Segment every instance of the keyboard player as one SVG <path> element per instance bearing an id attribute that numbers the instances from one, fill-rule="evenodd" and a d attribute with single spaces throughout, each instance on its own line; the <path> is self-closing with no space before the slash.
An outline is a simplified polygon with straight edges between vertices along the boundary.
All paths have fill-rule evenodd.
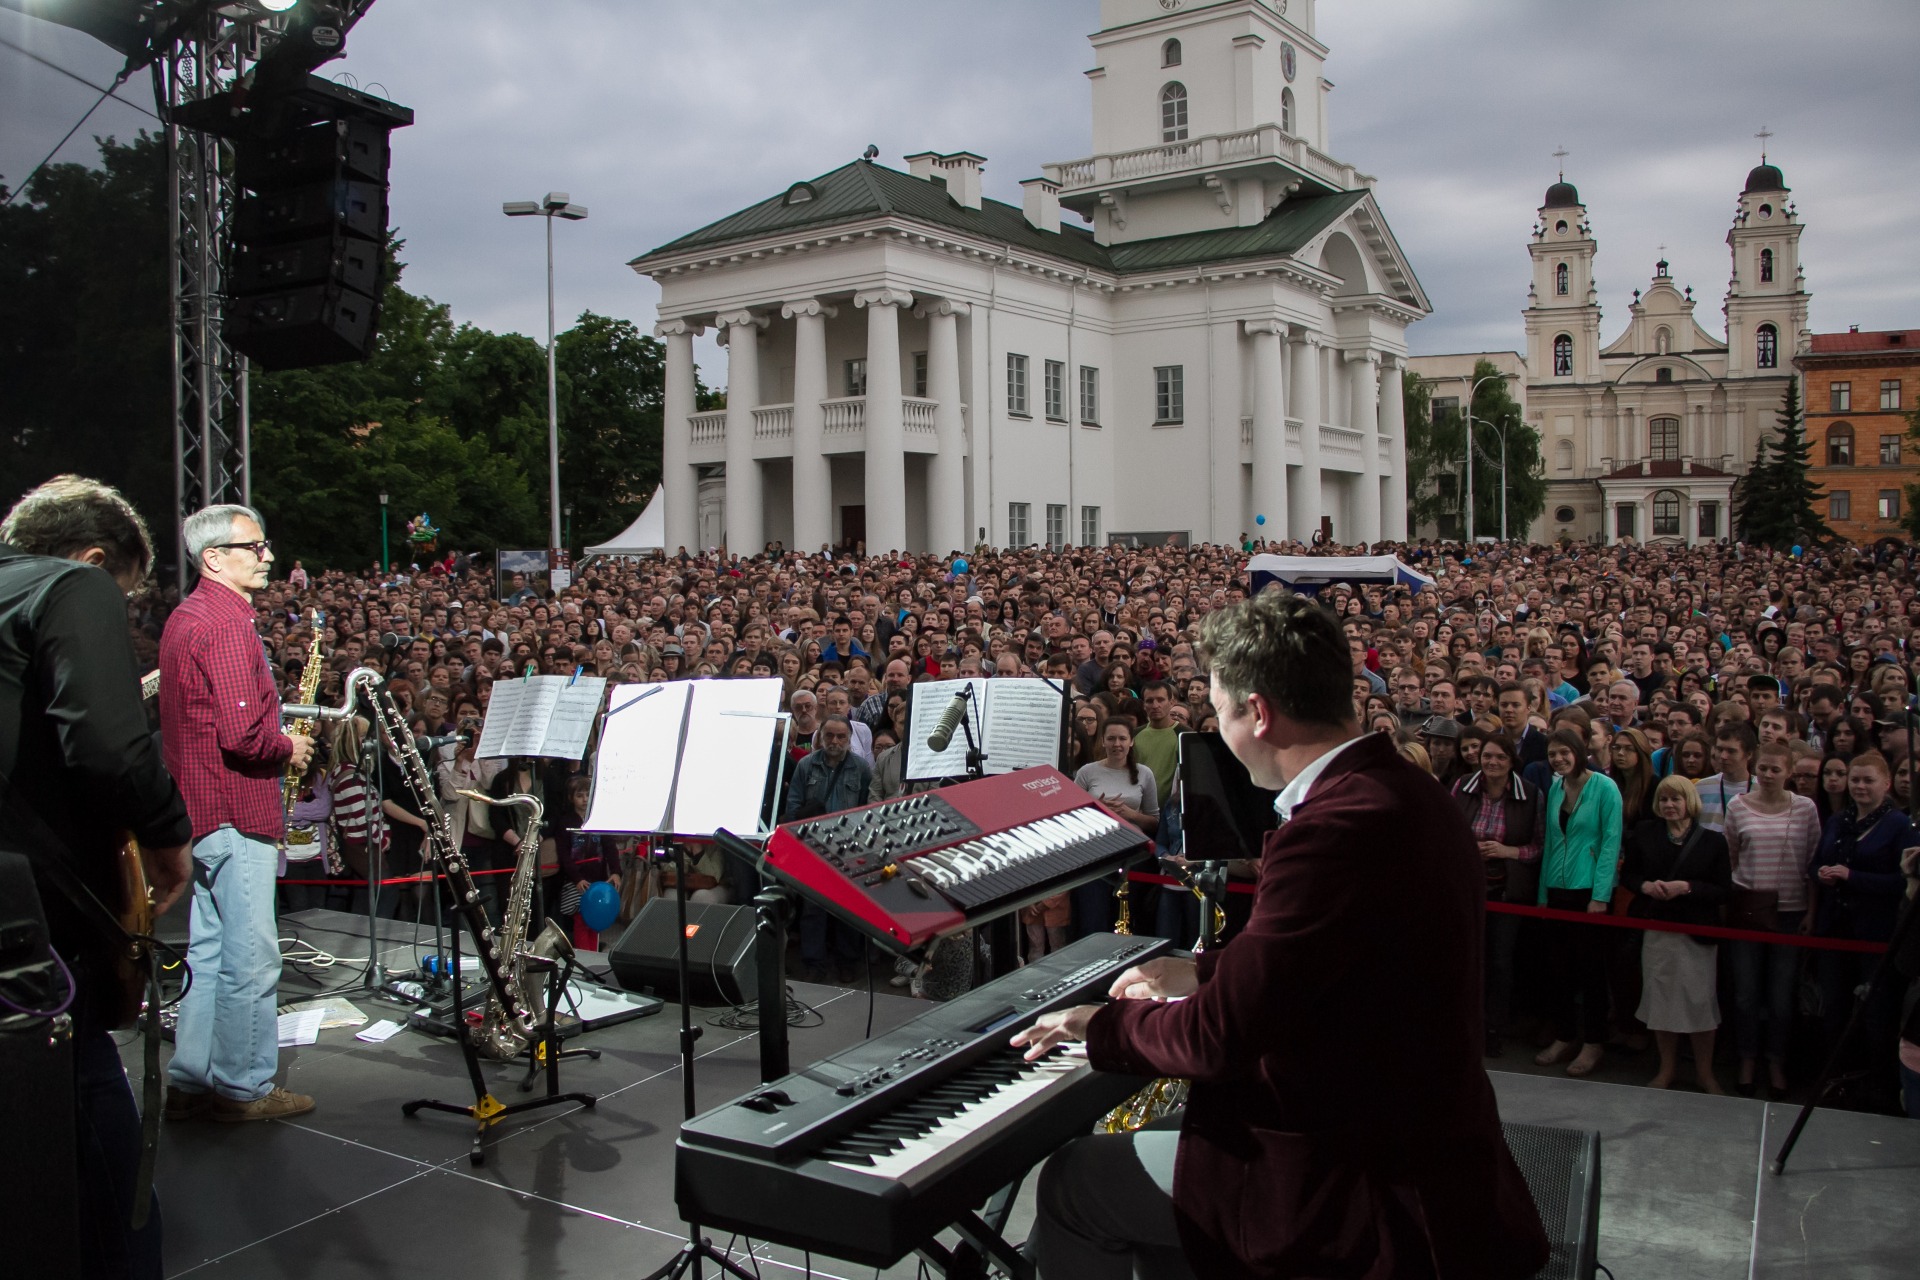
<path id="1" fill-rule="evenodd" d="M 1064 1041 L 1084 1041 L 1095 1069 L 1192 1079 L 1189 1102 L 1176 1126 L 1078 1138 L 1049 1159 L 1038 1184 L 1038 1217 L 1029 1244 L 1043 1280 L 1122 1280 L 1136 1274 L 1229 1280 L 1297 1275 L 1492 1280 L 1533 1275 L 1548 1262 L 1548 1243 L 1503 1135 L 1482 1058 L 1481 968 L 1484 876 L 1470 831 L 1436 780 L 1398 756 L 1389 737 L 1362 733 L 1352 714 L 1348 646 L 1333 616 L 1307 599 L 1273 590 L 1208 614 L 1202 636 L 1223 737 L 1258 785 L 1279 790 L 1280 827 L 1266 838 L 1250 922 L 1234 940 L 1194 961 L 1159 957 L 1118 977 L 1109 1004 L 1052 1012 L 1014 1039 L 1033 1057 Z"/>

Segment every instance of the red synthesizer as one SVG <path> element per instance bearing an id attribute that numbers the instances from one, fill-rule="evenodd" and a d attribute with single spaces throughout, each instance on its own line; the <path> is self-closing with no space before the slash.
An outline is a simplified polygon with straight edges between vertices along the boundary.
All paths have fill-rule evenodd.
<path id="1" fill-rule="evenodd" d="M 1038 766 L 783 825 L 770 836 L 763 866 L 780 879 L 802 889 L 888 948 L 902 952 L 1023 906 L 1114 869 L 1151 851 L 1151 839 L 1114 815 L 1057 769 Z"/>

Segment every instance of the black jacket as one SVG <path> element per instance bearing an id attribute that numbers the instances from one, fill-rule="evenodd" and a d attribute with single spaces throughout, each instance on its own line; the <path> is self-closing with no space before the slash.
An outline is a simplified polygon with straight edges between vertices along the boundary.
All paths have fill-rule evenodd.
<path id="1" fill-rule="evenodd" d="M 1653 818 L 1637 822 L 1624 841 L 1624 863 L 1619 883 L 1636 894 L 1630 913 L 1642 918 L 1700 925 L 1720 925 L 1721 910 L 1730 893 L 1732 879 L 1729 850 L 1723 835 L 1694 823 L 1679 846 L 1669 838 L 1664 820 Z M 1657 900 L 1647 895 L 1644 886 L 1648 881 L 1688 881 L 1692 892 L 1670 900 Z"/>
<path id="2" fill-rule="evenodd" d="M 0 822 L 0 848 L 62 858 L 111 911 L 121 909 L 117 857 L 128 834 L 151 847 L 176 847 L 192 837 L 183 797 L 164 767 L 141 701 L 123 594 L 107 572 L 73 561 L 29 555 L 0 543 L 0 790 L 8 806 Z M 47 915 L 52 943 L 67 959 L 92 972 L 115 943 L 36 869 L 36 881 Z M 17 808 L 36 815 L 45 828 L 16 814 Z"/>

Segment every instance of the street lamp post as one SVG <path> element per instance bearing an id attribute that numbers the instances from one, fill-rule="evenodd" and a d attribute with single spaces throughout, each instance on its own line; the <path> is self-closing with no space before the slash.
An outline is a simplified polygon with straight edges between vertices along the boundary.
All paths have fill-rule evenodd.
<path id="1" fill-rule="evenodd" d="M 1501 373 L 1479 377 L 1471 385 L 1464 407 L 1466 432 L 1465 519 L 1466 540 L 1470 548 L 1474 544 L 1473 459 L 1474 440 L 1472 430 L 1474 419 L 1472 410 L 1479 386 L 1488 381 L 1508 379 L 1511 375 Z M 1502 473 L 1503 496 L 1502 501 L 1502 540 L 1505 541 L 1505 469 L 1503 460 Z M 1504 434 L 1503 430 L 1503 455 L 1504 459 Z"/>
<path id="2" fill-rule="evenodd" d="M 571 524 L 574 508 L 570 502 L 564 506 L 564 513 L 566 518 L 565 529 L 565 546 L 571 548 L 572 541 Z"/>
<path id="3" fill-rule="evenodd" d="M 381 562 L 381 571 L 384 576 L 390 568 L 388 529 L 388 506 L 389 496 L 387 492 L 383 491 L 378 495 L 381 508 L 381 543 L 382 547 Z"/>
<path id="4" fill-rule="evenodd" d="M 570 202 L 566 192 L 548 192 L 542 201 L 511 201 L 502 203 L 503 213 L 509 217 L 542 216 L 546 221 L 546 256 L 548 335 L 547 349 L 549 440 L 549 551 L 560 549 L 562 543 L 557 421 L 557 373 L 555 353 L 555 317 L 553 251 L 553 221 L 556 216 L 571 221 L 584 220 L 588 215 L 587 208 Z"/>

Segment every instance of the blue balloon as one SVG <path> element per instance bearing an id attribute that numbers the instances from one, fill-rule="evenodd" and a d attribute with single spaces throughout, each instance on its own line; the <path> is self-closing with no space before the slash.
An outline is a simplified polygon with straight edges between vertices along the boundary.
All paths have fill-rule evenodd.
<path id="1" fill-rule="evenodd" d="M 583 895 L 579 907 L 579 917 L 589 930 L 598 933 L 611 927 L 617 920 L 620 904 L 618 892 L 609 882 L 599 881 L 590 885 Z"/>
<path id="2" fill-rule="evenodd" d="M 1801 556 L 1803 549 L 1801 545 L 1795 544 L 1791 550 L 1793 556 L 1797 557 Z"/>
<path id="3" fill-rule="evenodd" d="M 1266 517 L 1262 514 L 1256 514 L 1255 521 L 1256 525 L 1264 525 L 1266 522 Z"/>
<path id="4" fill-rule="evenodd" d="M 965 574 L 968 570 L 968 562 L 963 558 L 956 558 L 953 562 L 952 567 L 952 571 L 957 574 Z"/>

